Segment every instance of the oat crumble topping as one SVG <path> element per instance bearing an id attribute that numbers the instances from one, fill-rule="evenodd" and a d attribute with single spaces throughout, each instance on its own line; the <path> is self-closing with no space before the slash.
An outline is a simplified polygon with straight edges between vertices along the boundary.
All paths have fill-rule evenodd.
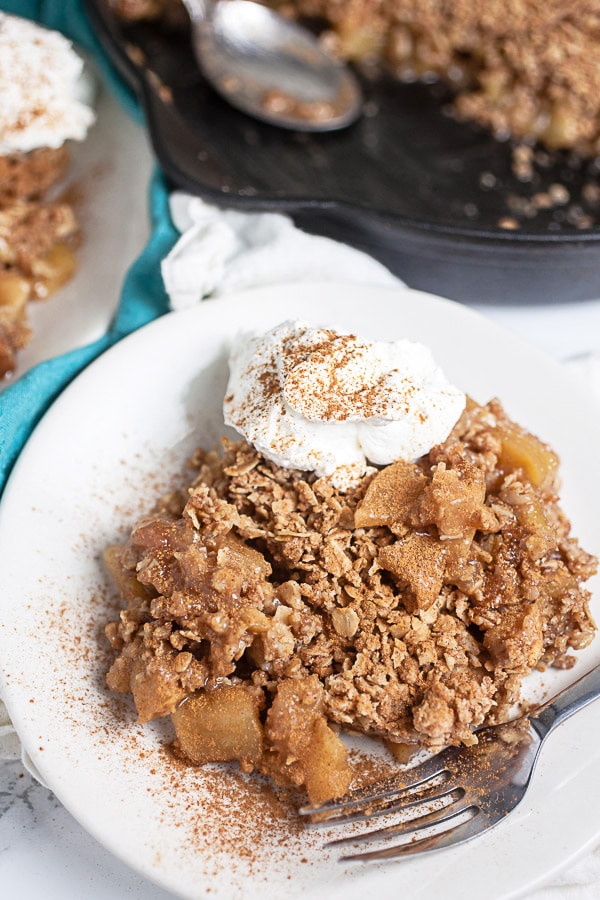
<path id="1" fill-rule="evenodd" d="M 344 793 L 353 777 L 339 728 L 383 738 L 401 756 L 405 749 L 475 742 L 472 726 L 506 720 L 520 696 L 523 679 L 535 668 L 568 668 L 576 661 L 571 652 L 589 645 L 595 630 L 583 582 L 596 571 L 596 559 L 581 549 L 558 502 L 558 458 L 547 446 L 511 421 L 497 400 L 481 407 L 471 401 L 447 441 L 414 464 L 400 460 L 365 477 L 359 486 L 345 493 L 334 488 L 329 480 L 268 463 L 248 443 L 224 441 L 223 455 L 199 449 L 192 463 L 199 471 L 189 490 L 162 498 L 155 511 L 137 523 L 125 545 L 108 549 L 105 557 L 127 608 L 105 630 L 117 655 L 106 679 L 111 690 L 132 692 L 141 722 L 172 714 L 179 750 L 193 762 L 238 758 L 244 771 L 261 770 L 279 783 L 304 788 L 313 802 Z"/>
<path id="2" fill-rule="evenodd" d="M 593 0 L 490 0 L 482 5 L 466 0 L 284 0 L 268 0 L 287 15 L 303 17 L 326 24 L 323 37 L 340 56 L 360 62 L 381 61 L 401 78 L 443 77 L 456 92 L 455 107 L 460 116 L 477 121 L 498 134 L 539 141 L 552 148 L 575 148 L 592 156 L 600 150 L 600 74 L 594 60 L 600 32 L 600 10 Z"/>
<path id="3" fill-rule="evenodd" d="M 383 63 L 387 69 L 402 79 L 442 77 L 456 93 L 455 109 L 461 117 L 479 122 L 501 136 L 540 142 L 551 148 L 573 148 L 592 157 L 600 151 L 600 70 L 596 63 L 596 50 L 600 36 L 600 10 L 595 0 L 490 0 L 476 5 L 469 0 L 261 0 L 284 14 L 300 19 L 318 31 L 328 48 L 343 58 L 366 65 Z M 180 0 L 111 0 L 118 14 L 128 19 L 161 17 L 164 22 L 186 19 Z"/>

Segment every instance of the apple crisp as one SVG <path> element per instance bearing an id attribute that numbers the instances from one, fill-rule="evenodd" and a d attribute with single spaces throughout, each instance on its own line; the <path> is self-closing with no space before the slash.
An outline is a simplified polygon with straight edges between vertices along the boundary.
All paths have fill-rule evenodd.
<path id="1" fill-rule="evenodd" d="M 45 299 L 72 276 L 76 267 L 75 249 L 79 239 L 79 227 L 71 204 L 60 200 L 52 201 L 45 199 L 47 190 L 63 175 L 68 157 L 65 147 L 58 152 L 50 148 L 23 154 L 13 154 L 0 158 L 0 173 L 6 173 L 0 192 L 0 379 L 14 370 L 18 351 L 27 345 L 31 335 L 28 319 L 28 304 L 30 300 Z"/>
<path id="2" fill-rule="evenodd" d="M 596 3 L 584 0 L 491 0 L 479 5 L 466 0 L 281 0 L 261 0 L 287 16 L 298 18 L 319 32 L 330 49 L 342 58 L 363 65 L 380 64 L 403 80 L 440 77 L 455 91 L 455 109 L 461 117 L 476 121 L 500 135 L 541 142 L 551 148 L 573 148 L 589 156 L 600 152 L 600 71 L 595 62 L 600 30 L 600 11 Z M 126 18 L 172 17 L 181 0 L 111 0 L 118 13 Z"/>
<path id="3" fill-rule="evenodd" d="M 314 803 L 345 793 L 353 777 L 340 729 L 381 738 L 399 757 L 411 749 L 475 743 L 474 726 L 506 720 L 521 696 L 523 680 L 533 670 L 551 666 L 568 669 L 576 661 L 572 652 L 589 645 L 595 631 L 584 583 L 596 570 L 596 560 L 580 547 L 558 502 L 558 458 L 548 446 L 510 420 L 497 400 L 483 407 L 471 401 L 447 439 L 415 463 L 400 460 L 366 475 L 357 486 L 345 491 L 334 488 L 330 478 L 283 468 L 267 460 L 248 443 L 223 440 L 223 454 L 199 450 L 192 461 L 197 474 L 188 490 L 172 492 L 135 525 L 125 545 L 107 548 L 106 560 L 126 608 L 105 630 L 116 655 L 106 679 L 110 690 L 132 693 L 141 723 L 171 715 L 176 733 L 175 749 L 193 764 L 238 759 L 244 771 L 260 770 L 279 784 L 302 788 Z"/>
<path id="4" fill-rule="evenodd" d="M 324 27 L 323 37 L 340 56 L 361 63 L 382 62 L 389 71 L 404 79 L 440 77 L 456 92 L 455 107 L 459 115 L 478 122 L 500 135 L 541 142 L 551 148 L 574 148 L 592 156 L 600 150 L 600 73 L 594 63 L 594 50 L 600 36 L 600 9 L 590 0 L 496 0 L 477 5 L 467 0 L 310 0 L 269 0 L 269 4 L 291 15 L 320 21 Z"/>
<path id="5" fill-rule="evenodd" d="M 119 17 L 127 21 L 133 21 L 160 18 L 167 22 L 172 21 L 180 23 L 185 21 L 186 14 L 180 0 L 109 0 L 110 4 Z"/>
<path id="6" fill-rule="evenodd" d="M 18 352 L 31 339 L 27 311 L 29 300 L 45 298 L 71 277 L 75 269 L 75 249 L 79 232 L 72 205 L 57 195 L 57 189 L 69 166 L 71 141 L 83 140 L 95 117 L 90 105 L 82 99 L 86 91 L 83 61 L 64 36 L 26 19 L 0 12 L 0 90 L 3 100 L 0 106 L 0 378 L 14 371 Z"/>

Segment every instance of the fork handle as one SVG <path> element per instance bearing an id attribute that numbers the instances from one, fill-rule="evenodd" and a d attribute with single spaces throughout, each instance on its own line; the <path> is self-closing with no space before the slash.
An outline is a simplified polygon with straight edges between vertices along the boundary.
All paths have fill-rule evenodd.
<path id="1" fill-rule="evenodd" d="M 532 725 L 544 736 L 572 715 L 582 709 L 600 696 L 600 664 L 542 705 L 540 711 L 532 713 Z"/>

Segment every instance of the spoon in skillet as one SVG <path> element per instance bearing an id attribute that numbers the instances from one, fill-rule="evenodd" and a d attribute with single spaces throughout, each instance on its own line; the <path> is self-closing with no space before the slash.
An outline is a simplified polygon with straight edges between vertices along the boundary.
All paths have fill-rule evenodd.
<path id="1" fill-rule="evenodd" d="M 296 130 L 317 132 L 341 129 L 355 121 L 362 112 L 362 94 L 357 80 L 349 69 L 322 49 L 317 40 L 309 31 L 253 0 L 182 0 L 191 20 L 193 47 L 197 61 L 204 75 L 218 92 L 232 105 L 252 116 L 277 126 Z"/>

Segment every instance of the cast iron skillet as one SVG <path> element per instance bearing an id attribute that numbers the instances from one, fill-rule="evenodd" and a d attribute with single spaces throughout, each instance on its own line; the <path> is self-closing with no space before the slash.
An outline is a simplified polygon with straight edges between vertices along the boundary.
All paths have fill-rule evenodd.
<path id="1" fill-rule="evenodd" d="M 104 49 L 141 99 L 157 159 L 170 182 L 219 205 L 245 210 L 287 211 L 306 230 L 343 240 L 370 253 L 415 288 L 467 302 L 525 303 L 573 301 L 600 297 L 600 191 L 597 187 L 599 160 L 581 160 L 569 154 L 536 153 L 533 179 L 523 183 L 512 173 L 512 144 L 494 139 L 487 131 L 449 116 L 449 94 L 441 84 L 403 84 L 386 79 L 364 80 L 367 110 L 360 121 L 346 130 L 325 134 L 300 134 L 262 124 L 228 106 L 203 79 L 193 57 L 186 26 L 167 27 L 149 23 L 124 24 L 115 17 L 107 0 L 86 0 L 88 11 Z M 564 203 L 532 215 L 530 198 L 561 186 Z M 499 221 L 517 220 L 519 230 L 501 228 Z"/>

